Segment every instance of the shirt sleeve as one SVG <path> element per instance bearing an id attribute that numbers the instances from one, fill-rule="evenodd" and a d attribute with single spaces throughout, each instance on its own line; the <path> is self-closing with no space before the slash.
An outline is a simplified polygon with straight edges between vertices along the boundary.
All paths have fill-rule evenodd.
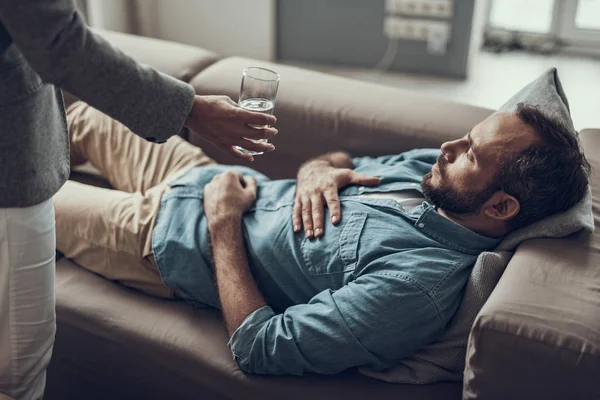
<path id="1" fill-rule="evenodd" d="M 107 42 L 89 30 L 75 6 L 73 0 L 1 0 L 0 5 L 0 20 L 30 65 L 44 81 L 52 83 L 69 91 L 96 108 L 127 125 L 131 130 L 151 140 L 163 141 L 181 130 L 189 114 L 194 98 L 194 91 L 191 86 L 159 72 L 150 67 L 138 64 L 135 60 L 114 48 Z"/>
<path id="2" fill-rule="evenodd" d="M 392 166 L 399 162 L 413 160 L 424 162 L 431 165 L 435 164 L 437 158 L 441 153 L 439 149 L 416 149 L 399 154 L 376 157 L 359 157 L 353 158 L 353 165 L 355 169 L 369 165 L 375 164 Z"/>
<path id="3" fill-rule="evenodd" d="M 250 314 L 232 336 L 229 343 L 234 358 L 244 372 L 259 374 L 289 374 L 298 375 L 308 372 L 324 374 L 334 374 L 354 366 L 369 365 L 377 369 L 388 367 L 401 358 L 407 356 L 435 339 L 444 328 L 436 307 L 427 295 L 410 281 L 394 275 L 364 276 L 336 291 L 326 290 L 313 297 L 309 303 L 291 307 L 281 314 L 275 314 L 270 307 L 265 306 Z"/>

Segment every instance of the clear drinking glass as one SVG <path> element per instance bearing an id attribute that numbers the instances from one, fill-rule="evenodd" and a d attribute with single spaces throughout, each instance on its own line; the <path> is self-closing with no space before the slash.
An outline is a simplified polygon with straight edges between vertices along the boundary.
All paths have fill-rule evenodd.
<path id="1" fill-rule="evenodd" d="M 280 77 L 277 73 L 271 70 L 259 67 L 248 67 L 243 70 L 240 93 L 238 104 L 241 108 L 251 111 L 264 113 L 272 115 L 274 110 Z M 259 155 L 264 153 L 246 150 L 236 145 L 237 149 L 247 154 L 254 155 Z M 260 125 L 262 126 L 249 125 L 257 129 L 261 129 L 268 126 Z M 254 142 L 267 142 L 267 139 L 261 139 Z"/>

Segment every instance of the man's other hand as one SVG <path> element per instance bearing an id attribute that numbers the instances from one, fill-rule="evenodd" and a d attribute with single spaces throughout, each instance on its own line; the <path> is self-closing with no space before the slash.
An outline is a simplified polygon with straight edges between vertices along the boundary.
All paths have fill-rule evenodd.
<path id="1" fill-rule="evenodd" d="M 276 120 L 274 116 L 262 113 L 245 110 L 241 108 L 227 96 L 196 96 L 185 126 L 202 138 L 212 143 L 221 149 L 237 157 L 252 161 L 253 157 L 238 150 L 234 146 L 239 146 L 245 149 L 258 152 L 269 152 L 276 149 L 271 143 L 258 143 L 247 139 L 269 139 L 277 134 L 277 130 L 271 127 L 255 128 L 248 125 L 267 126 L 275 125 Z"/>
<path id="2" fill-rule="evenodd" d="M 328 206 L 332 224 L 337 224 L 341 218 L 341 211 L 338 190 L 350 184 L 370 186 L 380 185 L 380 179 L 376 177 L 370 177 L 347 168 L 334 168 L 328 161 L 316 160 L 308 163 L 301 167 L 298 173 L 295 200 L 293 211 L 293 228 L 295 232 L 300 232 L 303 225 L 306 238 L 321 237 L 324 233 L 324 205 Z"/>
<path id="3" fill-rule="evenodd" d="M 256 199 L 257 188 L 255 179 L 251 177 L 245 179 L 240 173 L 230 172 L 225 172 L 214 177 L 210 183 L 205 186 L 204 191 L 204 207 L 209 226 L 209 231 L 211 226 L 225 220 L 240 219 L 245 211 L 249 209 Z"/>

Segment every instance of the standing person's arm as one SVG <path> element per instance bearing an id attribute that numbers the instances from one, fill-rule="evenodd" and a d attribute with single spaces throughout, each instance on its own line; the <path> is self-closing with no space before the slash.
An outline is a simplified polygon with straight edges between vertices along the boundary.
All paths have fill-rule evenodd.
<path id="1" fill-rule="evenodd" d="M 1 0 L 0 5 L 0 20 L 30 65 L 44 80 L 66 89 L 91 105 L 125 124 L 133 131 L 152 141 L 161 142 L 178 133 L 184 124 L 205 139 L 239 156 L 244 156 L 230 148 L 236 144 L 251 150 L 268 151 L 274 149 L 268 145 L 251 143 L 242 137 L 257 138 L 272 137 L 277 131 L 273 129 L 256 130 L 246 124 L 272 125 L 276 121 L 273 116 L 241 110 L 229 98 L 222 96 L 195 96 L 193 87 L 136 62 L 90 31 L 77 11 L 73 0 Z"/>

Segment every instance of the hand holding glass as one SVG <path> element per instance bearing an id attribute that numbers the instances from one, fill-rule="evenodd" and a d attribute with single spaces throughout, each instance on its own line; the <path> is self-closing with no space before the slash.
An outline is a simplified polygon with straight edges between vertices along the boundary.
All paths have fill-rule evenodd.
<path id="1" fill-rule="evenodd" d="M 248 67 L 243 70 L 238 106 L 249 111 L 259 112 L 272 115 L 273 114 L 278 88 L 280 78 L 278 74 L 274 71 L 259 67 Z M 247 150 L 237 146 L 235 147 L 240 151 L 252 155 L 259 155 L 264 152 L 256 152 Z M 257 129 L 262 129 L 269 126 L 260 125 L 262 126 L 249 125 Z M 261 139 L 254 142 L 267 142 L 267 139 Z"/>

